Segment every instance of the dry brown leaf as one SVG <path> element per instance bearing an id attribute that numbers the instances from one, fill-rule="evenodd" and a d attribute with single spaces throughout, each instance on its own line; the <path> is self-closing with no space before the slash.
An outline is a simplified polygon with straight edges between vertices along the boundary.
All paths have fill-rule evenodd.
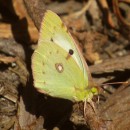
<path id="1" fill-rule="evenodd" d="M 97 64 L 94 65 L 89 67 L 91 72 L 92 73 L 96 73 L 94 74 L 101 73 L 107 73 L 115 71 L 124 71 L 126 69 L 130 69 L 130 55 L 125 56 L 116 58 L 110 59 L 103 61 L 103 63 Z"/>

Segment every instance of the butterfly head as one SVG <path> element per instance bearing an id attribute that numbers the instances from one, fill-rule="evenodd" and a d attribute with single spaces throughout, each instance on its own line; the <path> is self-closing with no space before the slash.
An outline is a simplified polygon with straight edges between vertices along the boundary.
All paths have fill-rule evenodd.
<path id="1" fill-rule="evenodd" d="M 76 96 L 74 97 L 76 101 L 84 101 L 82 102 L 86 101 L 90 102 L 88 101 L 92 99 L 94 95 L 98 95 L 98 88 L 94 86 L 94 87 L 84 89 L 86 90 L 82 89 L 78 89 L 80 88 L 76 89 Z"/>

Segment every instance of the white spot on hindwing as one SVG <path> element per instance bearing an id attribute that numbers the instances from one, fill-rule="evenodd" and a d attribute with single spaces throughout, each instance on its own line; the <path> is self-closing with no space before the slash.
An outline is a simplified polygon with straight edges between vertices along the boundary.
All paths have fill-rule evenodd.
<path id="1" fill-rule="evenodd" d="M 62 64 L 60 63 L 56 63 L 55 66 L 56 70 L 60 73 L 62 73 L 64 69 Z"/>

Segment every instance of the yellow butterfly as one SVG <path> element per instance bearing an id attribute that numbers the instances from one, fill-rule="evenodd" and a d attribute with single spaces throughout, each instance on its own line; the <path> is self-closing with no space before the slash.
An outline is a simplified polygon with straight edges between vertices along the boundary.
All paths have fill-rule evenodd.
<path id="1" fill-rule="evenodd" d="M 40 32 L 40 36 L 38 42 L 38 46 L 34 53 L 32 57 L 32 68 L 34 81 L 34 85 L 37 89 L 39 92 L 55 97 L 67 99 L 69 100 L 78 102 L 79 101 L 88 101 L 92 99 L 93 95 L 97 95 L 98 91 L 96 87 L 92 85 L 92 79 L 88 69 L 88 67 L 79 49 L 71 35 L 66 27 L 63 23 L 58 15 L 53 12 L 49 10 L 48 9 L 44 16 L 43 23 L 42 21 Z"/>

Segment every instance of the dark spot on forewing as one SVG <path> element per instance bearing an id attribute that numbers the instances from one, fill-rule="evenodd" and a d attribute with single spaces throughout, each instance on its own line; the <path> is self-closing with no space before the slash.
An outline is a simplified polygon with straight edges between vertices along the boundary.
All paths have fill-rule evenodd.
<path id="1" fill-rule="evenodd" d="M 59 50 L 57 50 L 56 52 L 58 55 L 59 51 Z"/>
<path id="2" fill-rule="evenodd" d="M 70 48 L 67 56 L 66 55 L 66 60 L 68 60 L 74 53 L 75 52 L 71 49 Z"/>
<path id="3" fill-rule="evenodd" d="M 74 54 L 74 51 L 71 49 L 69 49 L 69 54 L 72 55 Z"/>
<path id="4" fill-rule="evenodd" d="M 51 38 L 51 41 L 54 42 L 53 38 Z"/>

